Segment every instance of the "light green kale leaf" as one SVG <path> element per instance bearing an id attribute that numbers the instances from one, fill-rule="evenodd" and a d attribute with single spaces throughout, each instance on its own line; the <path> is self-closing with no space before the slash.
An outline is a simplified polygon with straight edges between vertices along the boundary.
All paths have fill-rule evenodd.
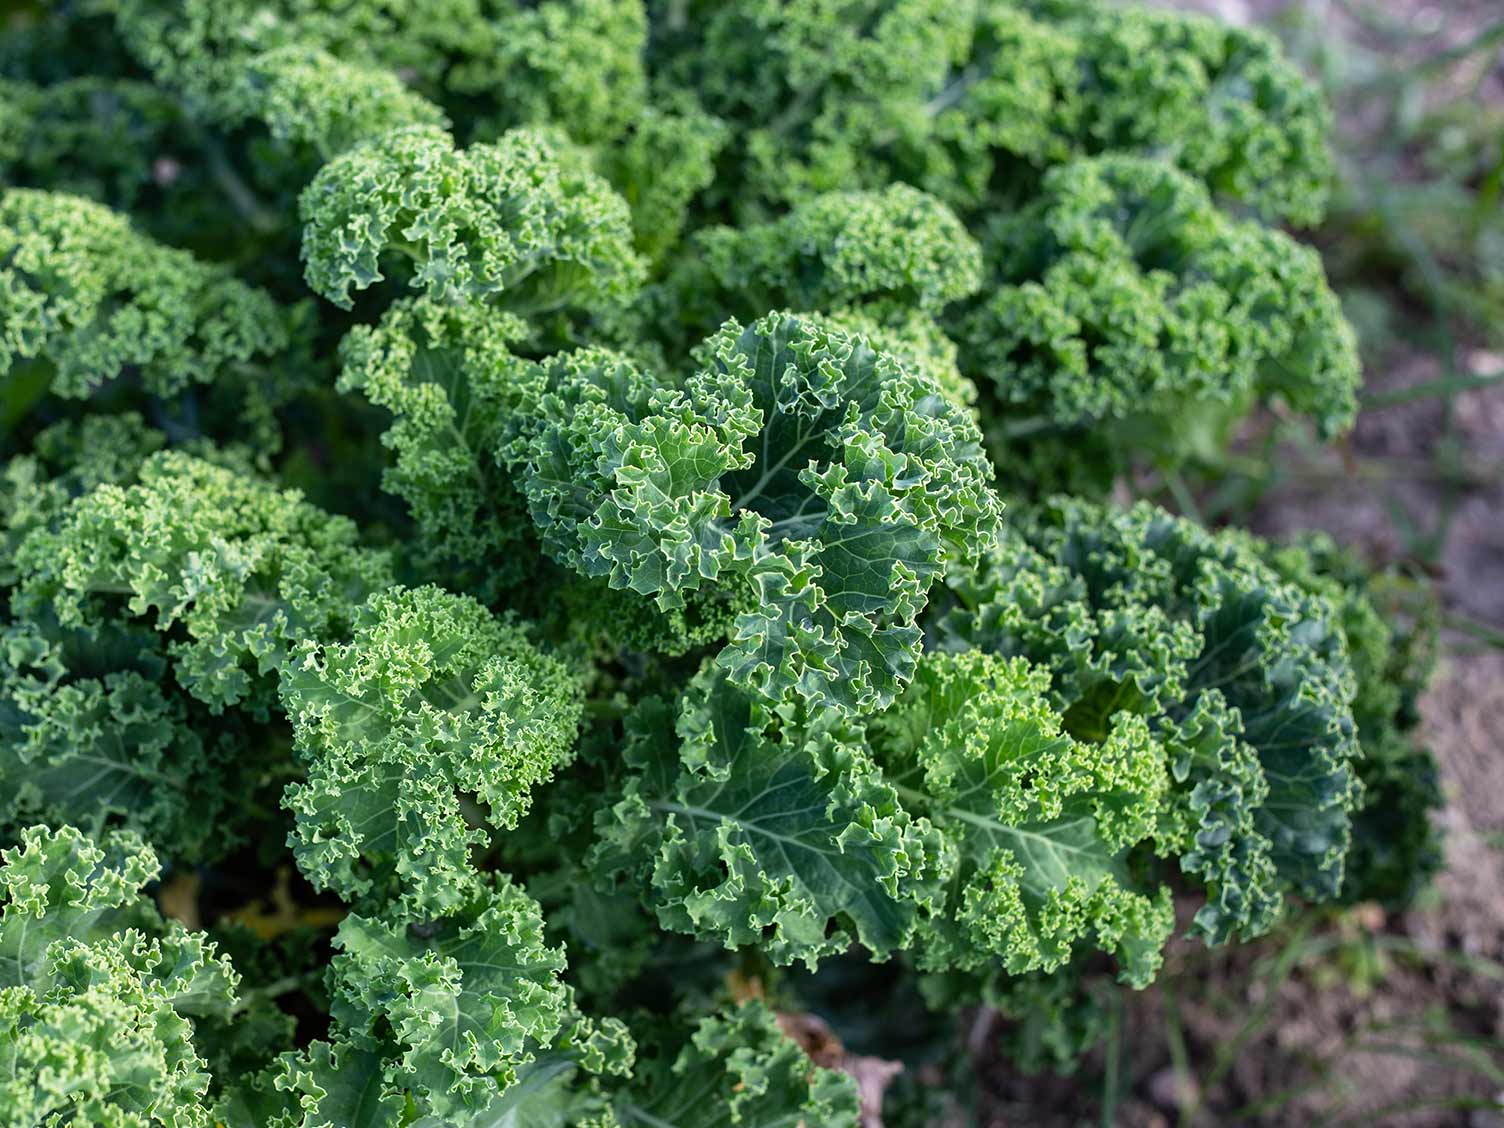
<path id="1" fill-rule="evenodd" d="M 511 347 L 526 335 L 526 326 L 516 318 L 478 304 L 443 305 L 421 297 L 392 304 L 376 326 L 354 326 L 341 343 L 339 391 L 356 390 L 394 417 L 381 441 L 394 455 L 382 478 L 382 488 L 405 501 L 415 526 L 410 550 L 423 574 L 441 577 L 491 604 L 526 577 L 537 554 L 522 496 L 495 458 L 513 386 L 529 363 L 512 354 Z"/>
<path id="2" fill-rule="evenodd" d="M 123 832 L 96 843 L 74 829 L 38 827 L 23 831 L 20 845 L 0 855 L 0 1061 L 0 1122 L 11 1128 L 35 1125 L 87 1124 L 121 1128 L 179 1125 L 188 1128 L 209 1128 L 214 1122 L 209 1105 L 210 1076 L 193 1042 L 195 1020 L 226 1019 L 232 1014 L 238 976 L 209 942 L 175 924 L 165 930 L 141 888 L 159 872 L 154 853 L 132 834 Z"/>
<path id="3" fill-rule="evenodd" d="M 739 609 L 731 638 L 718 661 L 733 683 L 769 702 L 792 696 L 853 711 L 884 706 L 907 679 L 918 656 L 917 614 L 947 562 L 967 555 L 989 535 L 1000 509 L 973 420 L 934 383 L 827 320 L 774 313 L 746 329 L 732 321 L 699 348 L 698 370 L 681 389 L 662 386 L 622 358 L 597 350 L 563 356 L 538 367 L 534 384 L 519 389 L 514 432 L 501 446 L 501 458 L 516 474 L 547 552 L 572 569 L 650 598 L 665 612 L 720 595 Z"/>
<path id="4" fill-rule="evenodd" d="M 394 908 L 369 916 L 351 915 L 340 924 L 328 976 L 333 1023 L 329 1039 L 286 1053 L 248 1087 L 232 1128 L 395 1128 L 416 1125 L 425 1128 L 573 1128 L 593 1121 L 561 1119 L 567 1114 L 589 1117 L 605 1109 L 597 1078 L 630 1073 L 634 1042 L 619 1021 L 594 1022 L 581 1015 L 563 978 L 564 950 L 546 945 L 539 906 L 507 877 L 495 875 L 468 885 L 464 900 L 439 918 L 414 918 Z"/>
<path id="5" fill-rule="evenodd" d="M 1121 978 L 1140 987 L 1152 979 L 1174 921 L 1168 888 L 1143 887 L 1132 872 L 1128 853 L 1154 833 L 1169 781 L 1164 754 L 1142 717 L 1122 713 L 1101 743 L 1078 741 L 1065 732 L 1049 697 L 1049 670 L 979 652 L 927 655 L 907 691 L 871 727 L 876 759 L 907 810 L 930 821 L 957 855 L 940 908 L 919 935 L 918 964 L 925 971 L 1002 969 L 1012 976 L 1059 970 L 1083 944 L 1117 955 Z"/>
<path id="6" fill-rule="evenodd" d="M 0 374 L 17 379 L 16 370 L 30 362 L 46 364 L 55 394 L 82 399 L 109 381 L 135 372 L 149 393 L 168 398 L 193 383 L 207 384 L 251 366 L 265 367 L 290 346 L 289 314 L 266 294 L 237 280 L 225 267 L 203 263 L 184 251 L 162 245 L 134 230 L 127 218 L 85 198 L 15 187 L 0 194 Z"/>
<path id="7" fill-rule="evenodd" d="M 674 708 L 653 697 L 641 703 L 630 719 L 622 797 L 596 816 L 597 841 L 586 864 L 607 887 L 636 890 L 664 928 L 719 941 L 729 948 L 755 946 L 777 964 L 802 960 L 811 966 L 857 942 L 878 958 L 909 945 L 924 909 L 934 897 L 947 860 L 943 841 L 924 819 L 912 820 L 870 759 L 861 727 L 836 710 L 796 706 L 769 709 L 729 683 L 717 666 L 706 665 Z"/>
<path id="8" fill-rule="evenodd" d="M 602 178 L 560 155 L 542 132 L 515 129 L 495 141 L 457 150 L 448 134 L 433 126 L 410 126 L 362 143 L 325 164 L 300 198 L 307 285 L 340 308 L 352 308 L 351 294 L 386 278 L 384 269 L 399 269 L 413 287 L 443 304 L 484 299 L 525 317 L 569 306 L 588 308 L 617 304 L 632 295 L 644 269 L 635 251 L 629 209 Z"/>
<path id="9" fill-rule="evenodd" d="M 860 1123 L 860 1106 L 854 1081 L 842 1073 L 813 1064 L 801 1048 L 780 1029 L 776 1015 L 761 1001 L 753 1001 L 701 1018 L 690 1028 L 660 1022 L 643 1043 L 631 1082 L 618 1094 L 614 1106 L 622 1128 L 731 1128 L 743 1125 L 774 1128 L 853 1128 Z"/>
<path id="10" fill-rule="evenodd" d="M 529 807 L 531 791 L 572 757 L 583 701 L 579 677 L 561 662 L 536 650 L 521 627 L 497 618 L 471 598 L 429 587 L 378 593 L 355 612 L 348 642 L 299 643 L 280 675 L 279 689 L 308 778 L 289 787 L 284 802 L 297 819 L 290 845 L 308 880 L 360 904 L 398 903 L 413 913 L 436 915 L 466 901 L 477 878 L 469 856 L 488 841 L 486 829 L 509 830 Z"/>
<path id="11" fill-rule="evenodd" d="M 1082 740 L 1102 741 L 1122 714 L 1141 714 L 1164 747 L 1173 781 L 1155 837 L 1158 850 L 1178 857 L 1182 871 L 1207 890 L 1191 931 L 1212 942 L 1259 935 L 1273 925 L 1288 891 L 1319 901 L 1335 898 L 1341 886 L 1354 809 L 1362 797 L 1355 764 L 1359 751 L 1352 709 L 1355 681 L 1337 608 L 1326 596 L 1290 585 L 1264 563 L 1251 539 L 1231 531 L 1212 533 L 1145 503 L 1125 512 L 1062 497 L 1016 518 L 974 567 L 955 569 L 929 630 L 937 648 L 1022 656 L 1052 671 L 1052 691 L 1068 732 Z"/>
<path id="12" fill-rule="evenodd" d="M 105 483 L 71 503 L 54 528 L 34 529 L 16 552 L 16 567 L 23 580 L 12 602 L 18 617 L 55 618 L 65 628 L 95 629 L 120 617 L 149 619 L 158 631 L 175 633 L 168 646 L 177 680 L 188 692 L 216 710 L 243 702 L 264 713 L 275 690 L 268 677 L 297 641 L 338 636 L 367 594 L 391 585 L 387 556 L 359 547 L 352 522 L 317 509 L 294 490 L 279 490 L 261 480 L 171 450 L 152 455 L 140 468 L 139 480 L 127 488 Z"/>

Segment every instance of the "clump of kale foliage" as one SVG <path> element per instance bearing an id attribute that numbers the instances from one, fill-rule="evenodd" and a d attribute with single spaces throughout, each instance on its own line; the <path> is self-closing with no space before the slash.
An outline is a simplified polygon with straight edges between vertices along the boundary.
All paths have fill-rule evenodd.
<path id="1" fill-rule="evenodd" d="M 1430 762 L 1410 741 L 1419 650 L 1377 611 L 1360 575 L 1327 545 L 1282 548 L 1104 497 L 1124 473 L 1214 460 L 1240 419 L 1271 403 L 1331 437 L 1352 423 L 1359 370 L 1354 341 L 1316 255 L 1279 228 L 1317 222 L 1332 168 L 1323 103 L 1266 36 L 1197 18 L 1073 0 L 61 0 L 13 10 L 0 51 L 0 791 L 0 1124 L 243 1126 L 857 1124 L 856 1088 L 784 1037 L 777 1021 L 868 960 L 937 1013 L 990 1001 L 1012 1016 L 1021 1061 L 1065 1066 L 1091 1039 L 1090 984 L 1148 984 L 1176 927 L 1211 945 L 1265 934 L 1289 901 L 1405 900 L 1432 866 Z"/>

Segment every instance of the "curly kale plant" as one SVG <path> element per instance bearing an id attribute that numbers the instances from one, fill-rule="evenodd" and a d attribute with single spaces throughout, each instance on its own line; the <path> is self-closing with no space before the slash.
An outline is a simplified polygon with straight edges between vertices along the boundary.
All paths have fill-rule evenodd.
<path id="1" fill-rule="evenodd" d="M 531 789 L 569 758 L 580 716 L 577 680 L 561 662 L 535 651 L 518 627 L 500 622 L 472 599 L 431 588 L 379 592 L 358 609 L 348 643 L 301 643 L 279 679 L 280 693 L 309 776 L 289 789 L 285 802 L 298 820 L 293 852 L 308 879 L 359 903 L 375 898 L 440 909 L 462 895 L 469 877 L 468 851 L 486 840 L 483 831 L 473 827 L 475 808 L 461 805 L 462 794 L 485 808 L 490 824 L 510 829 L 526 806 Z"/>
<path id="2" fill-rule="evenodd" d="M 1202 185 L 1170 166 L 1136 157 L 1116 156 L 1075 162 L 1047 173 L 1038 198 L 1015 213 L 991 221 L 985 237 L 992 276 L 980 297 L 952 319 L 964 368 L 1006 404 L 999 433 L 1045 436 L 1061 447 L 1084 443 L 1100 462 L 1099 476 L 1146 456 L 1169 466 L 1191 456 L 1213 461 L 1228 442 L 1229 432 L 1257 403 L 1277 400 L 1309 417 L 1325 438 L 1348 429 L 1355 413 L 1359 366 L 1356 342 L 1315 253 L 1277 231 L 1218 212 Z"/>
<path id="3" fill-rule="evenodd" d="M 1315 251 L 1268 224 L 1318 222 L 1332 171 L 1322 100 L 1264 34 L 1090 0 L 444 0 L 118 0 L 23 6 L 0 43 L 0 991 L 0 1126 L 338 1128 L 857 1128 L 879 1112 L 864 1030 L 901 1063 L 959 1057 L 954 1012 L 998 1007 L 1018 1064 L 1068 1069 L 1102 1027 L 1112 992 L 1152 982 L 1176 933 L 1213 946 L 1268 935 L 1294 901 L 1405 905 L 1437 865 L 1435 769 L 1412 733 L 1427 659 L 1425 622 L 1325 541 L 1280 547 L 1122 499 L 1149 475 L 1215 471 L 1238 427 L 1270 407 L 1331 439 L 1352 423 L 1360 374 L 1354 338 Z"/>
<path id="4" fill-rule="evenodd" d="M 457 151 L 442 129 L 414 126 L 380 135 L 322 167 L 301 198 L 307 284 L 339 307 L 351 307 L 350 289 L 361 290 L 382 279 L 382 256 L 395 255 L 412 261 L 411 285 L 442 303 L 495 298 L 517 313 L 543 313 L 565 304 L 591 305 L 622 297 L 637 281 L 639 266 L 633 250 L 628 209 L 598 176 L 563 159 L 539 133 L 512 131 L 497 141 Z"/>
<path id="5" fill-rule="evenodd" d="M 6 1125 L 85 1123 L 131 1125 L 176 1123 L 207 1128 L 215 1122 L 207 1105 L 212 1081 L 202 1042 L 213 1039 L 235 1012 L 238 975 L 202 935 L 163 921 L 141 890 L 159 872 L 156 856 L 139 838 L 123 833 L 97 844 L 73 828 L 36 826 L 22 831 L 17 845 L 0 855 L 0 947 L 5 969 L 0 978 L 0 1035 L 6 1042 L 8 1065 L 0 1085 L 0 1115 Z"/>
<path id="6" fill-rule="evenodd" d="M 1074 501 L 1057 501 L 1014 523 L 979 562 L 948 577 L 949 607 L 935 619 L 932 634 L 940 648 L 1024 657 L 1046 668 L 1068 732 L 1100 742 L 1126 717 L 1143 717 L 1164 745 L 1172 780 L 1160 812 L 1159 851 L 1178 857 L 1181 871 L 1206 887 L 1207 897 L 1191 929 L 1213 942 L 1261 933 L 1273 922 L 1289 889 L 1319 900 L 1337 896 L 1360 788 L 1355 767 L 1358 745 L 1352 710 L 1356 684 L 1338 608 L 1282 581 L 1240 536 L 1208 532 L 1146 505 L 1118 513 Z"/>
<path id="7" fill-rule="evenodd" d="M 974 425 L 932 384 L 871 347 L 859 336 L 790 315 L 772 314 L 746 329 L 731 321 L 696 350 L 697 372 L 679 389 L 654 381 L 622 357 L 596 350 L 561 355 L 519 383 L 514 428 L 498 452 L 519 483 L 547 553 L 579 572 L 650 598 L 665 612 L 702 600 L 728 600 L 736 609 L 731 638 L 716 660 L 734 683 L 769 701 L 789 696 L 861 710 L 887 701 L 911 673 L 920 640 L 915 618 L 944 564 L 990 533 L 998 510 Z"/>
<path id="8" fill-rule="evenodd" d="M 126 217 L 73 195 L 13 188 L 0 196 L 0 364 L 7 370 L 6 385 L 18 408 L 47 390 L 64 397 L 84 399 L 115 380 L 129 380 L 153 398 L 172 398 L 191 384 L 231 383 L 222 394 L 234 395 L 234 384 L 253 385 L 262 400 L 281 380 L 274 370 L 291 347 L 291 316 L 268 295 L 237 280 L 231 271 L 161 244 L 133 230 Z"/>

